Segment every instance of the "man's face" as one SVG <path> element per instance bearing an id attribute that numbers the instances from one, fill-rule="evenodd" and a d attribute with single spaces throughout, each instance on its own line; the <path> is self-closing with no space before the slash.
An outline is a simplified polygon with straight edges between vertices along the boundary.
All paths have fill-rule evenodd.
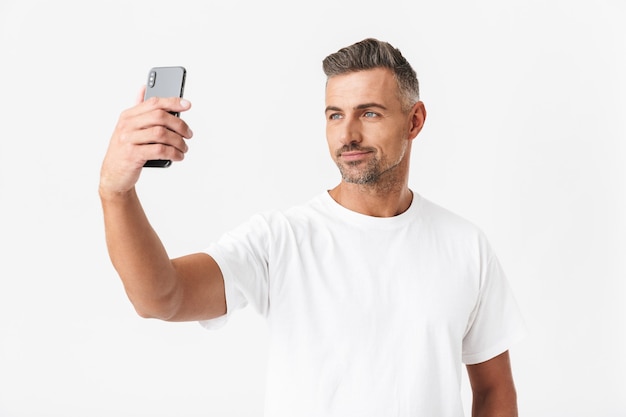
<path id="1" fill-rule="evenodd" d="M 402 111 L 397 84 L 391 70 L 379 68 L 330 77 L 326 87 L 326 132 L 329 149 L 334 160 L 338 167 L 345 182 L 358 184 L 373 185 L 389 177 L 400 179 L 408 173 L 408 153 L 410 142 L 416 135 L 418 130 L 414 132 L 414 110 L 407 113 Z"/>

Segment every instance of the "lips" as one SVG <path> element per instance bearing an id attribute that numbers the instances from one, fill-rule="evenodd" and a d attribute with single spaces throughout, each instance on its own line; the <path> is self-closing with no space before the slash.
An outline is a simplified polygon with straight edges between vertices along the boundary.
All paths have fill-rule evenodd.
<path id="1" fill-rule="evenodd" d="M 356 146 L 345 146 L 340 149 L 336 151 L 337 158 L 349 161 L 359 160 L 363 158 L 369 154 L 374 152 L 374 149 L 368 148 L 363 148 Z"/>
<path id="2" fill-rule="evenodd" d="M 341 152 L 339 155 L 340 158 L 346 161 L 356 161 L 362 159 L 371 153 L 371 151 L 364 150 L 360 150 L 358 151 L 351 151 Z"/>

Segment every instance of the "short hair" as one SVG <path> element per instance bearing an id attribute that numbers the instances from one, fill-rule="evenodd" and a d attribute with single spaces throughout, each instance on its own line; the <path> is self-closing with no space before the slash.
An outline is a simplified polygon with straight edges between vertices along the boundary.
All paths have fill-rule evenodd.
<path id="1" fill-rule="evenodd" d="M 392 71 L 397 82 L 401 100 L 405 111 L 419 100 L 419 84 L 416 73 L 401 52 L 390 44 L 373 38 L 368 38 L 343 48 L 334 53 L 327 56 L 323 61 L 323 70 L 327 77 L 327 80 L 334 76 L 359 71 L 378 68 L 387 68 Z"/>

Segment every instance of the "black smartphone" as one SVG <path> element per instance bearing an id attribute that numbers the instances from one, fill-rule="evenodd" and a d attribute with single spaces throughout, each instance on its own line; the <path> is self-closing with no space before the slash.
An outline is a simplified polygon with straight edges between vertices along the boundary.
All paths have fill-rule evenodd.
<path id="1" fill-rule="evenodd" d="M 166 98 L 169 97 L 183 97 L 187 69 L 181 66 L 173 66 L 171 67 L 155 67 L 150 69 L 148 76 L 144 100 L 154 96 Z M 143 167 L 167 167 L 171 165 L 172 160 L 148 160 Z M 172 112 L 175 116 L 179 116 L 179 112 Z"/>

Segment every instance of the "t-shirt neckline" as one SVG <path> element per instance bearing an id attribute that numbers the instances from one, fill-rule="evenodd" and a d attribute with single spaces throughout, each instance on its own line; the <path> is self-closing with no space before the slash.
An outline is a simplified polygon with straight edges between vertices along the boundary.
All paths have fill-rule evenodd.
<path id="1" fill-rule="evenodd" d="M 407 210 L 400 214 L 390 217 L 378 217 L 366 215 L 349 209 L 336 202 L 331 196 L 328 190 L 322 192 L 319 198 L 324 205 L 335 215 L 347 222 L 372 227 L 393 227 L 402 226 L 415 219 L 422 201 L 422 197 L 417 193 L 413 191 L 413 198 L 411 203 Z"/>

